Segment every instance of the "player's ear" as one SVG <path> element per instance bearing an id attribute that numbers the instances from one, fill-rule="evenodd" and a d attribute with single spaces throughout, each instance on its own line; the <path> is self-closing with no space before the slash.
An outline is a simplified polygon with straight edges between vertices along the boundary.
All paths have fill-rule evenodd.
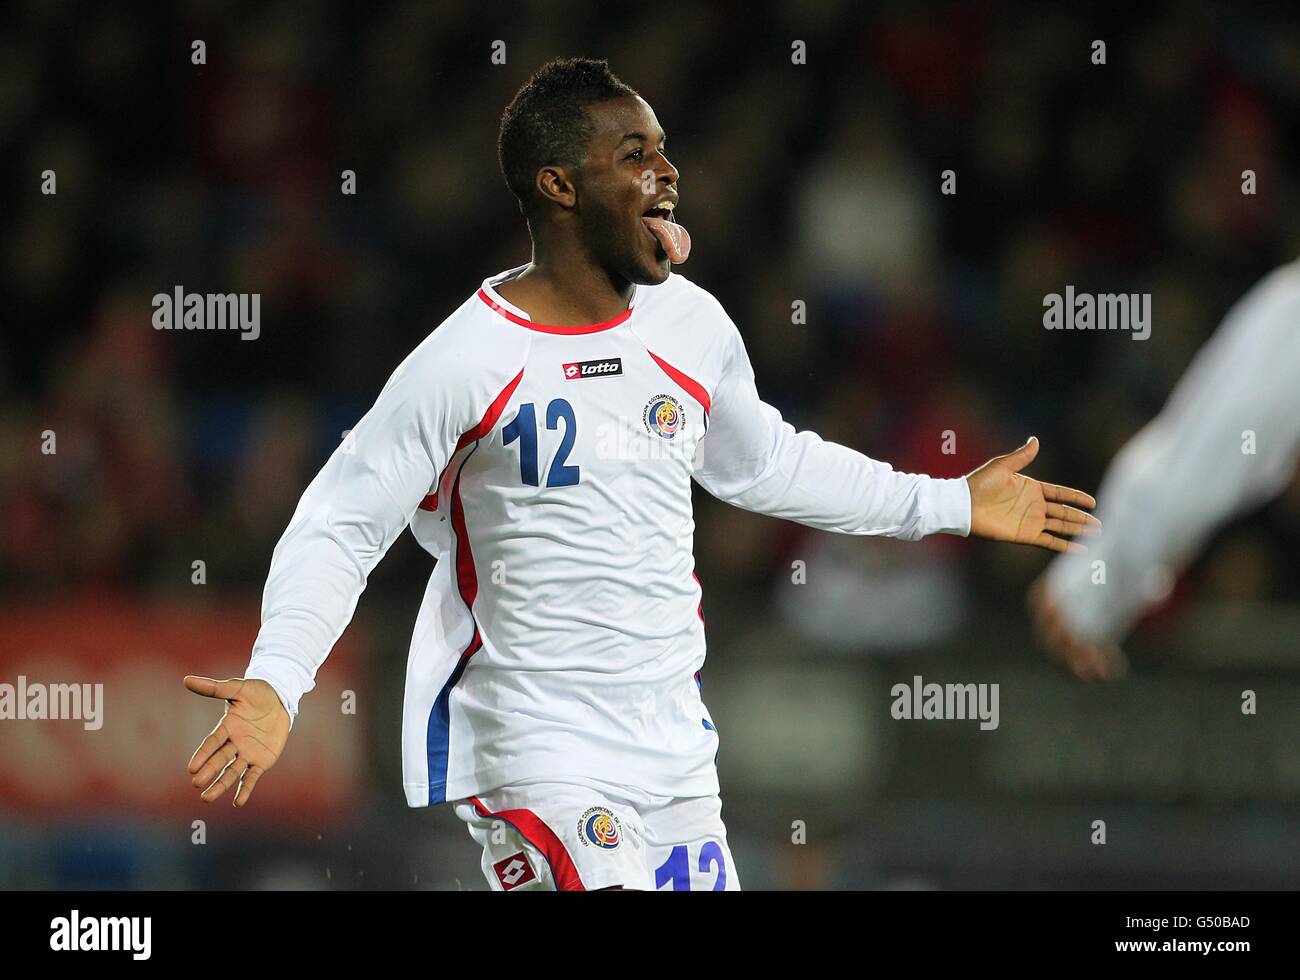
<path id="1" fill-rule="evenodd" d="M 576 203 L 576 188 L 570 175 L 563 166 L 547 166 L 538 171 L 536 179 L 536 188 L 542 199 L 548 200 L 564 208 L 572 208 Z"/>

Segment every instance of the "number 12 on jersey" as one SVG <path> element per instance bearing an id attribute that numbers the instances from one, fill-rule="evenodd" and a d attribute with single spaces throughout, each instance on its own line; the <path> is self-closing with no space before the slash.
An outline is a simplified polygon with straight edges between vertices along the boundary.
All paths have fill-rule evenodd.
<path id="1" fill-rule="evenodd" d="M 556 398 L 549 403 L 546 410 L 546 428 L 553 431 L 558 429 L 561 421 L 564 425 L 560 444 L 546 476 L 546 487 L 560 487 L 577 485 L 580 479 L 580 466 L 566 463 L 576 438 L 576 420 L 572 406 L 566 399 Z M 539 487 L 538 452 L 538 434 L 535 404 L 530 402 L 521 404 L 515 419 L 502 430 L 503 446 L 508 446 L 519 440 L 521 482 L 530 486 Z"/>

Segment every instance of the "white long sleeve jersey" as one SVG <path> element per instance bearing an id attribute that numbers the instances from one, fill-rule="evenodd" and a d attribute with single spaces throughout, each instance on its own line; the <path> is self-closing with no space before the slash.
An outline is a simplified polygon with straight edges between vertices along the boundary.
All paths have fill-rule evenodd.
<path id="1" fill-rule="evenodd" d="M 526 779 L 572 776 L 601 779 L 672 797 L 715 794 L 717 733 L 699 694 L 705 644 L 700 583 L 694 574 L 691 478 L 734 505 L 832 531 L 917 538 L 932 532 L 969 533 L 970 499 L 966 482 L 908 474 L 792 427 L 758 397 L 745 347 L 735 326 L 712 295 L 675 273 L 660 285 L 635 287 L 628 311 L 605 323 L 568 328 L 535 323 L 494 289 L 522 267 L 491 277 L 412 352 L 306 490 L 273 556 L 264 595 L 262 623 L 246 676 L 268 681 L 294 716 L 318 669 L 350 620 L 369 573 L 406 526 L 437 560 L 416 621 L 408 659 L 403 726 L 403 785 L 412 807 L 453 800 Z"/>

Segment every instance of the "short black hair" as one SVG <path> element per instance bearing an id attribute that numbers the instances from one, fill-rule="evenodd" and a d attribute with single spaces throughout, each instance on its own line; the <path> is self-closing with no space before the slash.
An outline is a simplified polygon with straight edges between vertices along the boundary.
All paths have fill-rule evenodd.
<path id="1" fill-rule="evenodd" d="M 589 104 L 638 94 L 615 75 L 604 59 L 565 57 L 551 60 L 544 64 L 525 82 L 503 114 L 498 142 L 499 163 L 505 180 L 526 216 L 533 210 L 536 171 L 549 164 L 580 165 L 585 149 L 594 134 L 594 126 L 584 108 Z"/>

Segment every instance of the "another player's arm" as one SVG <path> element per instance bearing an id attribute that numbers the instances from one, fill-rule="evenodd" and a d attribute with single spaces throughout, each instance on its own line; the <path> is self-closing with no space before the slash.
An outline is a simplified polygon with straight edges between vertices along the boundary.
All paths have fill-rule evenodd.
<path id="1" fill-rule="evenodd" d="M 1092 497 L 1080 491 L 1034 480 L 1020 473 L 1037 456 L 1038 442 L 1033 438 L 1015 452 L 993 459 L 964 478 L 946 479 L 896 472 L 890 465 L 806 431 L 798 432 L 775 409 L 759 399 L 747 353 L 731 321 L 727 363 L 713 399 L 709 431 L 700 442 L 696 458 L 696 479 L 715 496 L 742 508 L 840 533 L 891 536 L 912 540 L 939 531 L 1028 544 L 1059 551 L 1085 549 L 1072 538 L 1093 533 L 1100 524 L 1082 509 L 1096 506 Z"/>
<path id="2" fill-rule="evenodd" d="M 1292 264 L 1269 276 L 1236 306 L 1178 383 L 1162 412 L 1119 451 L 1100 486 L 1107 528 L 1085 561 L 1066 555 L 1053 562 L 1028 597 L 1039 637 L 1051 656 L 1081 679 L 1115 679 L 1126 667 L 1119 644 L 1149 604 L 1160 599 L 1180 570 L 1222 523 L 1278 494 L 1294 475 L 1300 448 L 1300 332 L 1300 265 Z M 1095 579 L 1095 568 L 1105 568 L 1105 582 Z"/>
<path id="3" fill-rule="evenodd" d="M 226 701 L 225 716 L 196 750 L 187 767 L 203 801 L 212 802 L 238 783 L 235 806 L 245 805 L 261 775 L 275 763 L 283 749 L 301 697 L 314 686 L 315 673 L 348 624 L 371 571 L 405 527 L 451 457 L 459 434 L 470 428 L 475 399 L 462 379 L 466 368 L 454 351 L 441 355 L 430 346 L 435 334 L 396 370 L 371 409 L 343 441 L 305 491 L 273 555 L 263 597 L 262 623 L 245 677 L 221 681 L 204 677 L 185 677 L 185 686 L 194 693 Z"/>

